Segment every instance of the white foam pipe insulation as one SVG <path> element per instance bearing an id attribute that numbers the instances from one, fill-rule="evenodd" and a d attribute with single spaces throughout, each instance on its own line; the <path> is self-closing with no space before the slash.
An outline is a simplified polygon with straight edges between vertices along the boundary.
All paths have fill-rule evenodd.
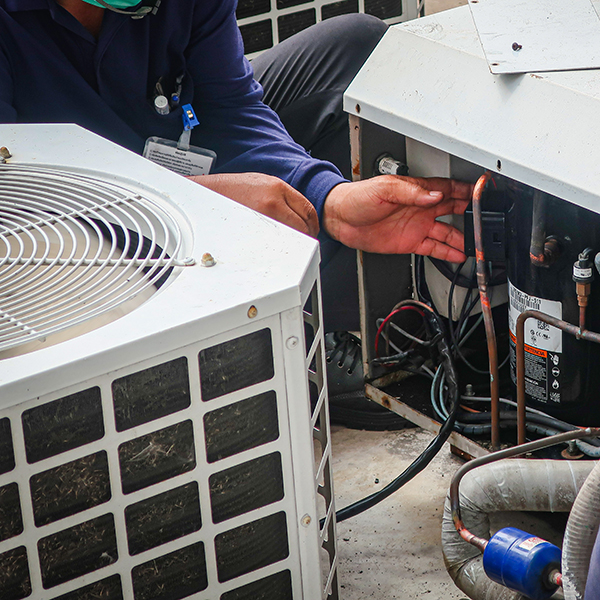
<path id="1" fill-rule="evenodd" d="M 563 576 L 563 589 L 566 600 L 583 600 L 584 596 L 590 560 L 600 524 L 600 463 L 596 463 L 596 465 L 585 482 L 573 505 L 567 524 L 563 544 L 562 570 Z"/>
<path id="2" fill-rule="evenodd" d="M 478 537 L 490 539 L 490 514 L 498 512 L 569 512 L 581 488 L 595 465 L 595 461 L 542 460 L 534 459 L 507 459 L 483 466 L 468 473 L 460 483 L 460 503 L 463 521 L 467 529 Z M 457 586 L 473 600 L 527 600 L 521 594 L 504 587 L 488 578 L 484 571 L 481 552 L 474 546 L 463 540 L 457 532 L 452 517 L 449 498 L 446 498 L 442 527 L 442 549 L 447 570 Z"/>

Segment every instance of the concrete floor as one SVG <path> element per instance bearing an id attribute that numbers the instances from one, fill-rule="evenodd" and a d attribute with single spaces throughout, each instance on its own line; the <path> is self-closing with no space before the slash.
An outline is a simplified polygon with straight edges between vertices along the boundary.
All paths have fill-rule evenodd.
<path id="1" fill-rule="evenodd" d="M 340 563 L 341 600 L 373 599 L 432 600 L 455 600 L 465 597 L 454 585 L 443 564 L 440 542 L 441 521 L 445 496 L 453 473 L 462 462 L 451 454 L 447 444 L 426 470 L 385 501 L 362 514 L 337 525 Z M 402 472 L 422 451 L 432 438 L 431 434 L 418 428 L 397 432 L 365 432 L 333 427 L 332 432 L 334 456 L 334 478 L 336 505 L 338 509 L 380 489 Z"/>
<path id="2" fill-rule="evenodd" d="M 466 597 L 453 583 L 444 566 L 441 551 L 440 535 L 444 500 L 453 474 L 462 462 L 451 454 L 447 444 L 428 468 L 395 494 L 377 506 L 360 515 L 338 525 L 341 595 L 341 600 L 359 600 L 371 598 L 378 600 L 459 600 Z M 332 431 L 336 506 L 340 508 L 380 489 L 402 472 L 425 448 L 432 438 L 431 434 L 418 428 L 397 432 L 365 432 L 333 427 Z M 426 0 L 426 14 L 431 14 L 466 4 L 468 0 Z"/>

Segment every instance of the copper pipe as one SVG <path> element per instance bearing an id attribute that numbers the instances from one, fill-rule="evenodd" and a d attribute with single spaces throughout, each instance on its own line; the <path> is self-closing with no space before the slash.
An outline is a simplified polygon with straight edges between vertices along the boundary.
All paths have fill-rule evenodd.
<path id="1" fill-rule="evenodd" d="M 462 465 L 456 472 L 452 479 L 449 494 L 453 521 L 459 535 L 466 541 L 475 546 L 483 552 L 487 546 L 488 541 L 473 534 L 467 529 L 462 520 L 461 514 L 459 488 L 462 478 L 470 471 L 480 466 L 500 460 L 517 456 L 573 440 L 581 439 L 600 435 L 600 428 L 585 428 L 559 434 L 517 446 L 498 451 L 473 460 Z"/>
<path id="2" fill-rule="evenodd" d="M 562 587 L 563 583 L 563 579 L 562 574 L 556 569 L 552 571 L 551 572 L 548 577 L 548 581 L 551 585 L 555 585 L 559 587 Z"/>
<path id="3" fill-rule="evenodd" d="M 481 201 L 482 194 L 487 183 L 493 175 L 487 170 L 478 180 L 475 185 L 472 198 L 474 232 L 476 255 L 477 279 L 486 335 L 489 361 L 491 397 L 491 439 L 492 449 L 496 450 L 500 447 L 499 388 L 498 359 L 496 337 L 489 297 L 487 291 L 487 271 L 483 247 Z"/>
<path id="4" fill-rule="evenodd" d="M 517 420 L 518 444 L 523 444 L 526 439 L 526 407 L 525 384 L 525 350 L 524 335 L 525 321 L 529 318 L 533 318 L 560 329 L 565 332 L 576 337 L 576 338 L 597 343 L 600 343 L 600 334 L 579 327 L 541 312 L 533 310 L 529 310 L 520 314 L 516 323 L 516 359 L 517 363 L 516 367 L 517 383 Z"/>
<path id="5" fill-rule="evenodd" d="M 586 306 L 580 306 L 579 309 L 579 328 L 581 331 L 585 330 L 586 314 Z"/>

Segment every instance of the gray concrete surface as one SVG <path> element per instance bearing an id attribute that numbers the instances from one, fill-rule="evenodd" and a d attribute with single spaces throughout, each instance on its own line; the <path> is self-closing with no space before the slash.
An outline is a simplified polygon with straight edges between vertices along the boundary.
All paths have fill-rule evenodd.
<path id="1" fill-rule="evenodd" d="M 342 600 L 376 599 L 429 600 L 457 600 L 465 597 L 454 585 L 444 568 L 440 542 L 441 521 L 444 500 L 452 475 L 462 461 L 451 455 L 447 444 L 429 467 L 403 488 L 377 506 L 338 525 L 341 592 Z M 366 432 L 334 427 L 332 431 L 336 506 L 340 508 L 380 489 L 405 469 L 422 451 L 432 438 L 431 434 L 418 428 L 397 432 Z"/>
<path id="2" fill-rule="evenodd" d="M 402 489 L 379 505 L 362 514 L 338 525 L 338 537 L 340 564 L 341 600 L 373 599 L 378 600 L 459 600 L 466 597 L 454 585 L 444 566 L 441 551 L 440 534 L 443 505 L 451 477 L 462 461 L 453 456 L 447 444 L 430 466 Z M 431 434 L 418 428 L 397 432 L 370 432 L 349 430 L 341 427 L 332 427 L 334 479 L 336 506 L 340 508 L 380 489 L 404 470 L 425 448 L 432 438 Z M 466 4 L 468 0 L 425 0 L 427 15 Z"/>

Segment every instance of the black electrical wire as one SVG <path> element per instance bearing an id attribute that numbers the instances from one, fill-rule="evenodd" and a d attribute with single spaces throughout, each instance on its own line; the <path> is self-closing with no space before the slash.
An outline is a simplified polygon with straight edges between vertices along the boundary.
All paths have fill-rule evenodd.
<path id="1" fill-rule="evenodd" d="M 470 283 L 464 298 L 456 329 L 458 332 L 462 331 L 462 327 L 465 322 L 477 303 L 479 302 L 479 296 L 478 292 L 473 300 L 472 293 L 476 286 L 476 261 L 473 261 L 470 277 Z"/>
<path id="2" fill-rule="evenodd" d="M 431 331 L 432 338 L 437 338 L 437 346 L 441 364 L 444 369 L 449 393 L 452 399 L 452 403 L 449 416 L 443 424 L 438 434 L 431 442 L 419 457 L 395 479 L 381 490 L 362 499 L 336 512 L 336 520 L 340 522 L 355 516 L 365 511 L 379 503 L 401 488 L 427 467 L 443 446 L 454 429 L 455 420 L 460 398 L 457 378 L 451 351 L 444 334 L 443 321 L 439 315 L 429 309 L 426 313 L 427 322 Z"/>
<path id="3" fill-rule="evenodd" d="M 452 344 L 456 347 L 458 346 L 458 342 L 456 332 L 461 330 L 459 329 L 454 330 L 453 323 L 453 309 L 454 293 L 460 273 L 466 262 L 462 262 L 457 268 L 452 279 L 448 297 L 447 309 L 448 315 L 448 326 L 450 337 Z"/>
<path id="4" fill-rule="evenodd" d="M 428 257 L 429 260 L 442 275 L 450 281 L 454 279 L 455 272 L 447 265 L 445 261 L 431 257 Z M 490 279 L 489 286 L 494 286 L 501 285 L 507 282 L 507 274 L 505 269 L 501 269 Z M 463 275 L 460 275 L 457 279 L 457 285 L 460 287 L 467 288 L 470 284 L 473 278 L 469 279 Z"/>
<path id="5" fill-rule="evenodd" d="M 539 424 L 560 432 L 573 431 L 580 429 L 578 427 L 549 415 L 542 415 L 538 413 L 528 412 L 526 417 L 527 422 Z M 457 415 L 457 426 L 468 425 L 478 423 L 486 423 L 491 421 L 491 413 L 487 412 L 472 413 L 462 412 Z M 517 411 L 502 411 L 500 414 L 500 420 L 515 423 L 517 419 Z M 595 439 L 591 439 L 587 442 L 595 446 L 600 446 L 600 440 Z"/>

